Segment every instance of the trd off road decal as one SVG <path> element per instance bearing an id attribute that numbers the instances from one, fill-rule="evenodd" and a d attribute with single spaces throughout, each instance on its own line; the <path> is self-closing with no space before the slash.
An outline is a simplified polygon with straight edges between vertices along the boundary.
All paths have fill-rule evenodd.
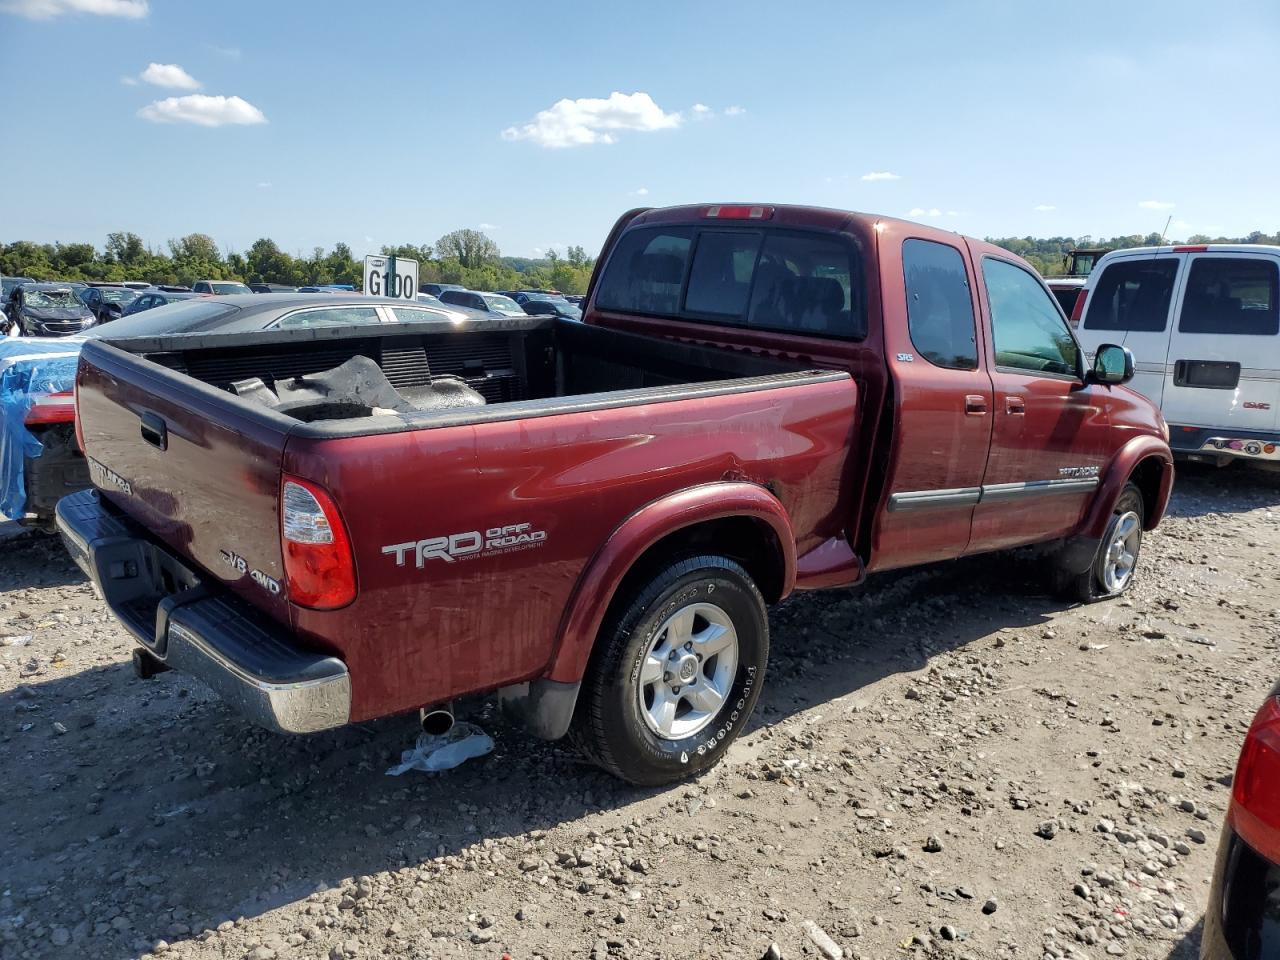
<path id="1" fill-rule="evenodd" d="M 396 566 L 404 566 L 411 556 L 417 569 L 422 569 L 428 559 L 453 563 L 459 560 L 491 556 L 537 548 L 546 543 L 547 531 L 534 530 L 529 522 L 490 528 L 484 531 L 471 531 L 384 546 L 380 551 L 385 555 L 395 555 Z"/>

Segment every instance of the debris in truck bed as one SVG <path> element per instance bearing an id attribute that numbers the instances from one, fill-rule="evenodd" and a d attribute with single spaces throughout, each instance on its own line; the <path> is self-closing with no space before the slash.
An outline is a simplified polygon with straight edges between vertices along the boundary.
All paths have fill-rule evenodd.
<path id="1" fill-rule="evenodd" d="M 378 364 L 368 357 L 358 355 L 332 369 L 275 380 L 274 389 L 258 376 L 230 383 L 230 390 L 238 396 L 271 407 L 281 413 L 308 422 L 484 405 L 485 398 L 457 377 L 438 377 L 424 385 L 397 389 L 388 379 Z"/>

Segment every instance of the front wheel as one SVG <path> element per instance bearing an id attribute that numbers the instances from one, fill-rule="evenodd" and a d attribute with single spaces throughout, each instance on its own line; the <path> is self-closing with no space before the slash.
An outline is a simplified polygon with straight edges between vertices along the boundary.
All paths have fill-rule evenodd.
<path id="1" fill-rule="evenodd" d="M 1144 506 L 1141 492 L 1135 484 L 1127 483 L 1116 502 L 1110 522 L 1088 569 L 1082 573 L 1076 574 L 1056 568 L 1054 580 L 1055 591 L 1065 599 L 1089 602 L 1117 597 L 1128 590 L 1135 574 L 1141 547 Z"/>
<path id="2" fill-rule="evenodd" d="M 660 785 L 692 776 L 714 765 L 745 725 L 759 696 L 768 657 L 768 623 L 764 601 L 751 578 L 739 564 L 720 556 L 696 556 L 674 564 L 623 598 L 602 629 L 584 681 L 570 737 L 588 759 L 619 778 L 638 785 Z"/>

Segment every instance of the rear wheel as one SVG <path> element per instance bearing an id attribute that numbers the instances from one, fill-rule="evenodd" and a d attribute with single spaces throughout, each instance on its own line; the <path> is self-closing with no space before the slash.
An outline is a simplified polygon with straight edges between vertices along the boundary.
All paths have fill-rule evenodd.
<path id="1" fill-rule="evenodd" d="M 1135 574 L 1141 547 L 1144 506 L 1141 492 L 1135 484 L 1127 483 L 1116 502 L 1110 522 L 1088 569 L 1078 574 L 1056 567 L 1054 571 L 1054 590 L 1065 599 L 1083 602 L 1089 602 L 1116 597 L 1128 590 Z"/>
<path id="2" fill-rule="evenodd" d="M 638 785 L 660 785 L 692 776 L 714 765 L 744 726 L 758 698 L 768 657 L 768 625 L 764 601 L 749 575 L 738 564 L 719 556 L 699 556 L 676 563 L 633 591 L 610 617 L 600 634 L 576 710 L 571 738 L 588 759 L 620 778 Z"/>

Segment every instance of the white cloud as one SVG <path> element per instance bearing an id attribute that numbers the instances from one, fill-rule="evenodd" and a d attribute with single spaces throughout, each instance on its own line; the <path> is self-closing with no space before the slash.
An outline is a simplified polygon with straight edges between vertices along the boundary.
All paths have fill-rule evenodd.
<path id="1" fill-rule="evenodd" d="M 614 91 L 607 99 L 598 98 L 562 99 L 546 110 L 540 112 L 528 123 L 510 127 L 502 131 L 502 138 L 510 141 L 531 140 L 544 147 L 560 148 L 598 143 L 611 144 L 617 141 L 613 131 L 625 130 L 648 131 L 673 128 L 679 125 L 682 119 L 680 113 L 665 113 L 647 93 L 639 92 L 628 95 Z"/>
<path id="2" fill-rule="evenodd" d="M 1144 200 L 1137 205 L 1141 208 L 1153 210 L 1169 210 L 1174 208 L 1175 203 L 1156 200 Z"/>
<path id="3" fill-rule="evenodd" d="M 132 19 L 138 19 L 148 16 L 148 0 L 0 0 L 0 12 L 11 13 L 35 20 L 51 19 L 66 14 L 85 14 L 122 17 Z"/>
<path id="4" fill-rule="evenodd" d="M 180 66 L 175 64 L 163 64 L 151 62 L 140 75 L 140 79 L 149 84 L 167 88 L 185 90 L 195 90 L 200 88 L 201 84 L 197 81 Z"/>
<path id="5" fill-rule="evenodd" d="M 500 226 L 487 223 L 480 223 L 477 228 L 481 231 L 492 231 L 499 230 Z"/>
<path id="6" fill-rule="evenodd" d="M 258 182 L 256 186 L 261 189 L 271 188 L 274 185 L 270 182 L 264 181 L 262 182 Z"/>
<path id="7" fill-rule="evenodd" d="M 1056 206 L 1048 204 L 1039 204 L 1032 208 L 1034 212 L 1048 212 L 1056 210 Z"/>
<path id="8" fill-rule="evenodd" d="M 948 210 L 945 214 L 949 217 L 956 217 L 962 215 L 958 211 L 952 210 Z"/>
<path id="9" fill-rule="evenodd" d="M 1179 220 L 1174 220 L 1171 226 L 1174 229 L 1185 231 L 1189 231 L 1193 228 L 1191 224 L 1184 220 L 1178 219 Z"/>
<path id="10" fill-rule="evenodd" d="M 120 82 L 124 85 L 129 86 L 136 86 L 140 83 L 137 78 L 129 76 L 124 76 L 120 78 Z"/>
<path id="11" fill-rule="evenodd" d="M 163 123 L 182 122 L 211 127 L 233 124 L 249 125 L 268 123 L 261 110 L 237 96 L 228 97 L 195 94 L 181 97 L 172 97 L 156 101 L 138 111 L 139 116 L 152 122 Z"/>
<path id="12" fill-rule="evenodd" d="M 725 109 L 724 114 L 727 116 L 739 116 L 744 114 L 748 111 L 743 107 L 738 105 L 731 105 Z"/>
<path id="13" fill-rule="evenodd" d="M 692 106 L 691 110 L 694 114 L 703 116 L 711 114 L 713 112 L 711 108 L 701 103 L 696 103 Z"/>
<path id="14" fill-rule="evenodd" d="M 900 175 L 887 171 L 873 171 L 865 174 L 859 178 L 863 181 L 891 181 L 901 179 Z"/>
<path id="15" fill-rule="evenodd" d="M 649 192 L 648 188 L 643 186 L 633 191 L 634 195 L 639 196 L 647 196 Z"/>
<path id="16" fill-rule="evenodd" d="M 936 207 L 927 209 L 919 207 L 915 207 L 908 212 L 908 216 L 917 217 L 939 217 L 943 215 L 943 211 Z M 956 215 L 954 211 L 950 211 L 949 215 Z"/>

